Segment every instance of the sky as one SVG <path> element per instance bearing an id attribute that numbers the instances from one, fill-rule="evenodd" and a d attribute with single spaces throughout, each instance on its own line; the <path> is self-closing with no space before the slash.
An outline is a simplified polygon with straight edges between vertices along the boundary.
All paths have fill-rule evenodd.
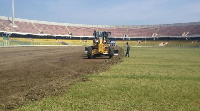
<path id="1" fill-rule="evenodd" d="M 200 22 L 200 0 L 15 0 L 15 17 L 18 18 L 46 21 L 54 22 L 69 23 L 80 24 L 103 25 L 145 25 L 168 24 L 177 23 L 196 22 Z M 11 17 L 12 15 L 12 0 L 0 0 L 0 16 L 4 16 Z"/>

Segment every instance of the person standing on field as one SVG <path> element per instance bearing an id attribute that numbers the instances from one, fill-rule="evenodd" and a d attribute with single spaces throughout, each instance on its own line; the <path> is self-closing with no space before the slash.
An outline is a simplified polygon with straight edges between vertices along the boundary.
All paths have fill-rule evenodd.
<path id="1" fill-rule="evenodd" d="M 128 55 L 129 58 L 129 53 L 130 47 L 128 43 L 129 42 L 125 43 L 127 44 L 126 56 L 125 57 Z"/>

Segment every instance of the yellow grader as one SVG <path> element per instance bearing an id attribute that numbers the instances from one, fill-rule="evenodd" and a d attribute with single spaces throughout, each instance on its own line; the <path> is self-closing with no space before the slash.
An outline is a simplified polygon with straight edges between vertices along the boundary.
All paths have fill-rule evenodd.
<path id="1" fill-rule="evenodd" d="M 118 50 L 115 50 L 114 47 L 116 46 L 116 42 L 110 40 L 109 37 L 111 36 L 111 32 L 101 31 L 94 31 L 94 33 L 93 34 L 95 38 L 93 40 L 93 46 L 85 47 L 85 52 L 87 53 L 88 59 L 92 59 L 103 55 L 108 56 L 109 56 L 109 58 L 113 57 L 114 55 L 118 55 Z"/>

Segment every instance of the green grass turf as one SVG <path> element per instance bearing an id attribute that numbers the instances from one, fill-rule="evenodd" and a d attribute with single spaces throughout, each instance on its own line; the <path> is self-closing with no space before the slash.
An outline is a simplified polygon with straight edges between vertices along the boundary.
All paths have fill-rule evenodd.
<path id="1" fill-rule="evenodd" d="M 22 107 L 17 110 L 21 111 L 25 111 L 30 110 L 34 111 L 47 110 L 53 110 L 57 111 L 68 110 L 99 110 L 103 111 L 112 110 L 122 110 L 126 111 L 139 110 L 139 111 L 144 110 L 169 111 L 173 110 L 186 111 L 200 111 L 200 49 L 184 48 L 131 48 L 130 53 L 130 57 L 124 58 L 123 62 L 113 66 L 108 70 L 99 74 L 87 75 L 87 77 L 92 81 L 83 82 L 79 82 L 72 86 L 71 86 L 69 91 L 61 95 L 54 97 L 49 97 L 39 101 L 31 103 Z"/>

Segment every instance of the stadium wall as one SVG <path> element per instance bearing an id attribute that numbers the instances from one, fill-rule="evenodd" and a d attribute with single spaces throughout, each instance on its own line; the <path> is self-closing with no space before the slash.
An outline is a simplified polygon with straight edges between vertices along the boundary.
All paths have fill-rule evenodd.
<path id="1" fill-rule="evenodd" d="M 114 36 L 113 35 L 112 40 L 127 41 L 131 40 L 134 41 L 169 41 L 173 40 L 178 41 L 199 41 L 200 39 L 200 22 L 182 23 L 172 24 L 150 25 L 93 25 L 81 24 L 61 23 L 44 21 L 30 20 L 18 18 L 15 19 L 17 25 L 19 26 L 13 28 L 10 23 L 11 23 L 12 18 L 10 17 L 0 16 L 0 19 L 3 21 L 2 24 L 5 23 L 5 26 L 0 24 L 4 30 L 3 29 L 1 33 L 1 26 L 0 29 L 0 36 L 8 36 L 18 38 L 24 38 L 29 39 L 31 38 L 36 39 L 40 38 L 41 39 L 50 39 L 55 40 L 60 39 L 65 40 L 63 39 L 74 40 L 89 40 L 93 39 L 93 36 L 92 36 L 94 29 L 104 30 L 111 31 Z M 30 41 L 20 42 L 20 40 L 14 41 L 16 40 L 11 40 L 13 41 L 5 41 L 6 43 L 9 42 L 12 44 L 16 45 L 17 44 L 21 45 L 25 44 L 28 45 L 43 44 L 41 45 L 47 44 L 66 45 L 64 44 L 58 43 L 45 43 L 47 42 L 38 43 Z M 75 34 L 73 35 L 67 35 L 68 30 L 64 27 L 66 27 L 69 26 L 68 28 L 70 28 L 71 32 L 75 32 Z M 184 33 L 191 31 L 191 30 L 195 30 L 190 35 L 180 36 Z M 134 35 L 126 37 L 122 34 L 127 34 L 127 28 L 130 32 L 130 33 Z M 158 33 L 158 36 L 152 37 L 153 32 L 154 33 Z M 37 24 L 44 24 L 45 26 L 44 30 L 41 27 L 44 25 L 39 25 Z M 39 28 L 35 29 L 33 24 L 37 25 L 37 26 Z M 38 30 L 36 29 L 40 29 L 43 33 L 38 32 Z M 9 28 L 12 30 L 7 30 L 4 28 Z M 30 28 L 28 31 L 24 30 L 28 28 Z M 1 45 L 2 45 L 4 41 L 3 40 L 0 44 Z M 159 33 L 156 31 L 160 29 Z M 32 25 L 30 24 L 33 23 Z"/>

